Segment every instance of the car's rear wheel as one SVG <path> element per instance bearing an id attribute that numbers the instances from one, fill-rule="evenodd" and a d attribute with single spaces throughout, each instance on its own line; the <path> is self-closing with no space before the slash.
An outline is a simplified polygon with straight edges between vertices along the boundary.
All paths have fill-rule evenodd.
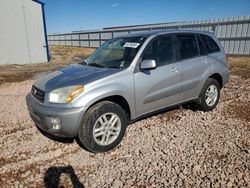
<path id="1" fill-rule="evenodd" d="M 208 78 L 204 84 L 200 93 L 199 97 L 196 102 L 196 106 L 199 110 L 206 111 L 210 111 L 214 109 L 218 103 L 220 96 L 220 86 L 217 80 L 216 80 L 212 78 Z"/>
<path id="2" fill-rule="evenodd" d="M 105 152 L 110 150 L 116 147 L 121 141 L 125 133 L 127 125 L 127 119 L 126 112 L 118 105 L 112 102 L 105 101 L 97 104 L 91 107 L 86 113 L 83 118 L 83 120 L 78 132 L 78 136 L 80 141 L 83 145 L 85 147 L 89 150 L 95 153 L 100 152 Z"/>

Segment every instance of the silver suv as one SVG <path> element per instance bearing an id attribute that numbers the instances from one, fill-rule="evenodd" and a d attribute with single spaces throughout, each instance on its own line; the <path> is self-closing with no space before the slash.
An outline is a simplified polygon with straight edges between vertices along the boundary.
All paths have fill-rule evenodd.
<path id="1" fill-rule="evenodd" d="M 35 81 L 30 94 L 26 96 L 27 105 L 31 116 L 37 127 L 49 134 L 59 137 L 78 137 L 84 147 L 93 152 L 105 152 L 111 150 L 121 142 L 128 124 L 148 115 L 170 107 L 186 103 L 192 103 L 200 110 L 209 111 L 215 108 L 220 98 L 220 90 L 229 80 L 229 72 L 225 54 L 219 42 L 212 33 L 206 32 L 176 30 L 178 31 L 158 31 L 133 34 L 108 40 L 87 59 L 79 64 L 75 64 L 51 73 Z"/>

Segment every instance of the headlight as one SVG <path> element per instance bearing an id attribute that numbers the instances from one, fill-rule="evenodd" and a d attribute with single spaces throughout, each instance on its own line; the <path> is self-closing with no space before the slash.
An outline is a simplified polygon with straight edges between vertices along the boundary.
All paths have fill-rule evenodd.
<path id="1" fill-rule="evenodd" d="M 75 85 L 77 86 L 72 86 L 60 88 L 53 90 L 49 93 L 49 102 L 54 103 L 70 103 L 70 102 L 84 91 L 84 87 L 81 85 Z"/>

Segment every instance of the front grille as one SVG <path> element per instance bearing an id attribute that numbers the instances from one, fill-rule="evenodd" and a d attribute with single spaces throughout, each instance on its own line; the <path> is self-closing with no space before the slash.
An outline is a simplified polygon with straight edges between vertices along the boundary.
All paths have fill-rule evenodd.
<path id="1" fill-rule="evenodd" d="M 33 85 L 31 91 L 32 95 L 38 100 L 41 102 L 45 102 L 44 101 L 45 92 L 39 89 Z"/>

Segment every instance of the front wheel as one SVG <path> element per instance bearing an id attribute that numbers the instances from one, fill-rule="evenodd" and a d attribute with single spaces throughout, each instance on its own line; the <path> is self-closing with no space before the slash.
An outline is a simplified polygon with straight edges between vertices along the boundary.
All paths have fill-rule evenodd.
<path id="1" fill-rule="evenodd" d="M 204 84 L 201 90 L 199 97 L 196 102 L 196 106 L 199 110 L 206 111 L 210 111 L 214 109 L 218 103 L 220 96 L 220 86 L 217 80 L 216 80 L 212 78 L 208 78 Z"/>
<path id="2" fill-rule="evenodd" d="M 88 110 L 84 116 L 83 120 L 78 132 L 78 136 L 81 143 L 89 150 L 95 153 L 108 151 L 116 147 L 121 141 L 125 133 L 127 125 L 127 119 L 126 112 L 118 105 L 112 102 L 107 101 L 103 101 L 95 105 Z"/>

